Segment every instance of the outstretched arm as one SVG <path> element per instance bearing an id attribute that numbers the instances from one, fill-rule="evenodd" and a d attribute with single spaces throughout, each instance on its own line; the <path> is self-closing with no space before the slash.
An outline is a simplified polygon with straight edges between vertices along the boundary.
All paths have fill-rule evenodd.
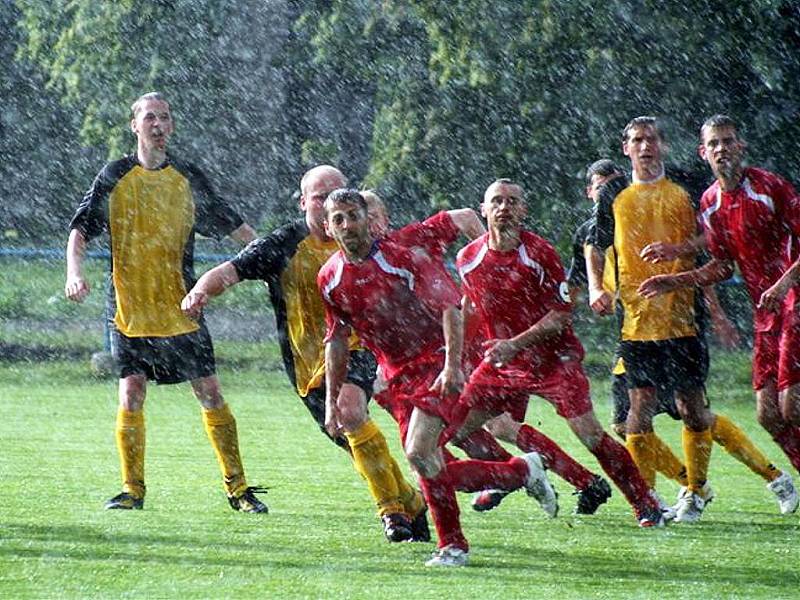
<path id="1" fill-rule="evenodd" d="M 485 233 L 485 229 L 476 212 L 470 208 L 448 210 L 447 213 L 461 233 L 471 240 L 479 237 Z"/>
<path id="2" fill-rule="evenodd" d="M 228 236 L 244 245 L 256 239 L 257 235 L 254 229 L 247 223 L 243 223 L 239 227 L 230 233 Z"/>
<path id="3" fill-rule="evenodd" d="M 67 268 L 65 288 L 65 295 L 69 300 L 81 303 L 90 292 L 90 286 L 85 280 L 82 273 L 82 267 L 87 243 L 83 234 L 77 229 L 72 229 L 68 241 L 66 252 L 66 258 Z"/>
<path id="4" fill-rule="evenodd" d="M 497 367 L 501 367 L 507 364 L 521 351 L 527 347 L 540 342 L 559 333 L 571 323 L 571 312 L 559 310 L 551 310 L 538 321 L 526 330 L 509 339 L 495 339 L 484 342 L 484 361 L 491 363 Z"/>
<path id="5" fill-rule="evenodd" d="M 702 288 L 704 299 L 709 311 L 714 333 L 718 341 L 723 348 L 731 350 L 740 346 L 740 338 L 735 326 L 728 318 L 723 309 L 715 290 L 713 286 L 707 286 Z"/>
<path id="6" fill-rule="evenodd" d="M 461 312 L 456 306 L 450 306 L 443 311 L 442 316 L 443 330 L 445 341 L 445 364 L 443 369 L 436 379 L 430 389 L 442 395 L 460 393 L 464 383 L 464 377 L 461 366 L 463 343 L 463 320 Z"/>
<path id="7" fill-rule="evenodd" d="M 181 303 L 181 308 L 186 315 L 195 318 L 199 317 L 203 309 L 213 297 L 220 295 L 228 288 L 238 283 L 240 279 L 237 270 L 230 261 L 219 265 L 205 273 L 183 299 Z"/>
<path id="8" fill-rule="evenodd" d="M 699 268 L 675 274 L 657 275 L 644 280 L 636 292 L 647 299 L 681 288 L 699 286 L 703 287 L 715 284 L 730 278 L 733 273 L 733 263 L 728 260 L 713 258 L 710 262 Z"/>
<path id="9" fill-rule="evenodd" d="M 347 367 L 349 356 L 348 338 L 345 329 L 337 329 L 325 345 L 325 373 L 326 387 L 325 410 L 325 421 L 324 425 L 327 432 L 332 436 L 338 435 L 340 430 L 337 399 L 341 388 L 346 379 Z"/>
<path id="10" fill-rule="evenodd" d="M 613 296 L 603 287 L 604 257 L 600 250 L 594 245 L 588 244 L 584 246 L 584 255 L 586 263 L 589 297 L 589 305 L 594 312 L 600 315 L 610 315 L 613 311 Z"/>

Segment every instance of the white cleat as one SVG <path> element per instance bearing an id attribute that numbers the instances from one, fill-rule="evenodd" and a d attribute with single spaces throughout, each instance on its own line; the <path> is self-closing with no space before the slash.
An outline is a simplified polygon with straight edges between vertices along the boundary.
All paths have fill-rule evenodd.
<path id="1" fill-rule="evenodd" d="M 424 564 L 429 567 L 465 567 L 468 561 L 469 553 L 461 548 L 452 545 L 448 545 L 438 549 L 433 553 L 432 557 Z"/>
<path id="2" fill-rule="evenodd" d="M 551 518 L 555 518 L 558 513 L 558 496 L 553 487 L 546 476 L 544 467 L 539 454 L 535 452 L 530 452 L 519 457 L 527 463 L 529 470 L 528 477 L 524 485 L 528 495 L 536 499 L 546 514 Z"/>
<path id="3" fill-rule="evenodd" d="M 669 506 L 664 499 L 653 489 L 650 490 L 650 495 L 657 503 L 661 512 L 665 522 L 671 522 L 677 517 L 677 506 Z"/>
<path id="4" fill-rule="evenodd" d="M 678 497 L 678 501 L 674 508 L 676 515 L 673 522 L 680 523 L 693 523 L 699 520 L 707 504 L 711 502 L 715 497 L 715 493 L 708 483 L 705 483 L 699 493 L 693 492 L 686 487 L 681 487 Z"/>
<path id="5" fill-rule="evenodd" d="M 797 509 L 800 502 L 800 498 L 794 485 L 792 478 L 788 473 L 781 471 L 780 476 L 773 481 L 767 484 L 766 488 L 776 496 L 780 511 L 783 515 L 794 513 Z"/>

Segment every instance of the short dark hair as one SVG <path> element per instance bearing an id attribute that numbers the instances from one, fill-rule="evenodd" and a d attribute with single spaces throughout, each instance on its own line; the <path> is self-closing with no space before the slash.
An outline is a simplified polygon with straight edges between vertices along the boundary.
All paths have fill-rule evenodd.
<path id="1" fill-rule="evenodd" d="M 653 127 L 661 141 L 666 141 L 666 139 L 658 121 L 657 117 L 651 116 L 637 116 L 627 123 L 622 132 L 622 141 L 627 141 L 629 133 L 634 127 L 643 127 L 648 126 Z"/>
<path id="2" fill-rule="evenodd" d="M 502 177 L 494 180 L 486 189 L 496 184 L 500 184 L 514 186 L 518 187 L 521 190 L 523 198 L 525 195 L 525 190 L 523 186 L 519 183 L 509 178 Z"/>
<path id="3" fill-rule="evenodd" d="M 338 203 L 355 204 L 366 213 L 368 209 L 366 201 L 362 194 L 358 190 L 350 188 L 340 188 L 331 192 L 327 197 L 324 203 L 324 206 L 326 214 L 330 211 L 331 206 Z"/>
<path id="4" fill-rule="evenodd" d="M 586 183 L 591 185 L 591 180 L 594 175 L 599 175 L 605 177 L 609 176 L 615 173 L 622 173 L 622 171 L 611 159 L 600 159 L 591 164 L 586 171 Z"/>
<path id="5" fill-rule="evenodd" d="M 706 128 L 719 127 L 732 127 L 738 134 L 739 128 L 738 123 L 730 116 L 723 114 L 716 114 L 706 119 L 706 120 L 701 127 L 700 132 L 701 140 L 703 136 L 703 132 Z"/>
<path id="6" fill-rule="evenodd" d="M 151 100 L 164 101 L 169 107 L 169 102 L 164 95 L 160 92 L 155 91 L 146 93 L 139 97 L 131 106 L 131 113 L 133 118 L 135 118 L 143 103 L 146 101 Z"/>

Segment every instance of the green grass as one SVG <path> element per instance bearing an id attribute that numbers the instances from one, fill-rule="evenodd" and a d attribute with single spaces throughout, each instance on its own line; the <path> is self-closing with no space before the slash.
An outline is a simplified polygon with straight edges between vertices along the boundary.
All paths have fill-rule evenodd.
<path id="1" fill-rule="evenodd" d="M 113 435 L 116 395 L 115 383 L 90 378 L 82 362 L 0 363 L 0 393 L 4 414 L 0 424 L 0 593 L 2 598 L 209 598 L 524 598 L 795 598 L 800 581 L 797 516 L 781 517 L 763 483 L 716 447 L 712 461 L 712 481 L 718 496 L 698 525 L 640 531 L 618 491 L 596 516 L 577 518 L 569 514 L 574 504 L 568 486 L 559 480 L 563 515 L 549 521 L 523 493 L 508 497 L 501 508 L 485 515 L 472 512 L 462 495 L 463 525 L 473 547 L 470 567 L 436 572 L 422 566 L 433 545 L 385 543 L 365 488 L 346 455 L 324 439 L 281 374 L 253 368 L 221 371 L 223 387 L 236 415 L 250 483 L 269 485 L 270 515 L 240 515 L 227 508 L 212 450 L 206 440 L 197 405 L 186 385 L 150 388 L 147 406 L 147 498 L 144 512 L 102 511 L 102 502 L 118 491 L 118 467 Z M 748 360 L 741 353 L 726 355 L 710 389 L 716 407 L 746 426 L 759 445 L 785 469 L 787 462 L 756 423 L 747 382 L 740 381 Z M 597 463 L 582 449 L 548 405 L 534 399 L 528 416 L 595 471 Z M 595 379 L 594 400 L 603 422 L 608 420 L 606 380 Z M 676 448 L 680 433 L 675 423 L 662 415 L 656 426 Z M 381 410 L 372 410 L 397 453 L 396 429 Z M 674 498 L 675 485 L 660 481 L 662 494 Z"/>

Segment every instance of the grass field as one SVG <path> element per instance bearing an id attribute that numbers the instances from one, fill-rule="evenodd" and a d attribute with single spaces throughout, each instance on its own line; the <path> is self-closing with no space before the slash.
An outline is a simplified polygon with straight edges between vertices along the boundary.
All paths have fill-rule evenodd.
<path id="1" fill-rule="evenodd" d="M 102 502 L 118 491 L 118 468 L 113 436 L 115 383 L 92 379 L 82 362 L 0 363 L 0 384 L 3 412 L 0 431 L 0 598 L 244 598 L 657 598 L 791 598 L 800 596 L 798 516 L 781 517 L 763 483 L 716 447 L 712 461 L 712 482 L 718 495 L 698 525 L 674 525 L 663 530 L 640 530 L 618 492 L 595 516 L 578 518 L 569 515 L 575 503 L 566 484 L 556 479 L 562 502 L 562 515 L 551 521 L 523 494 L 511 495 L 497 511 L 475 514 L 461 496 L 463 524 L 473 547 L 470 567 L 436 571 L 422 566 L 434 545 L 385 543 L 365 488 L 346 457 L 317 431 L 281 373 L 223 369 L 220 378 L 238 420 L 242 447 L 250 483 L 269 485 L 270 515 L 242 515 L 228 509 L 211 449 L 204 435 L 197 405 L 185 385 L 151 388 L 147 406 L 147 498 L 144 512 L 102 511 Z M 726 355 L 710 387 L 718 409 L 746 424 L 761 447 L 785 469 L 788 463 L 756 424 L 746 380 L 746 356 Z M 570 435 L 549 406 L 533 400 L 528 417 L 596 471 L 597 464 Z M 606 386 L 598 379 L 594 389 L 600 419 L 607 423 Z M 656 422 L 672 445 L 678 444 L 678 427 L 665 416 Z M 373 411 L 396 451 L 396 430 L 382 411 Z M 660 481 L 662 494 L 674 498 L 675 485 Z"/>

